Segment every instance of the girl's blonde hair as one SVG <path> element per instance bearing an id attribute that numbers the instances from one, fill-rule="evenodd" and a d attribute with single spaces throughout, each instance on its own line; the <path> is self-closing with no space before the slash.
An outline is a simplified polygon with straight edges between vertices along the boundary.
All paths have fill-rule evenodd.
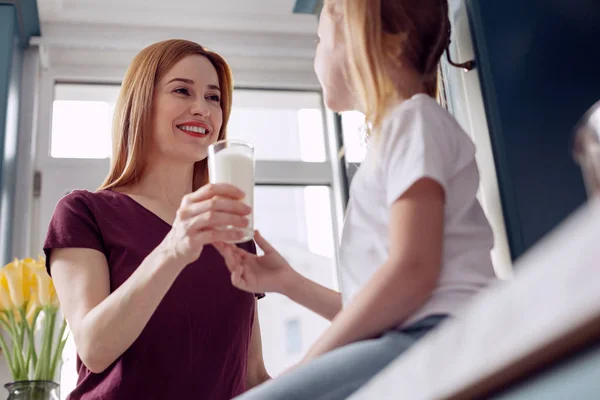
<path id="1" fill-rule="evenodd" d="M 436 97 L 438 82 L 438 69 L 440 58 L 450 43 L 450 26 L 447 0 L 325 0 L 326 11 L 343 19 L 343 33 L 347 44 L 349 72 L 354 91 L 371 130 L 378 131 L 388 109 L 397 99 L 398 95 L 396 85 L 390 69 L 406 61 L 421 75 L 423 85 L 430 96 Z"/>
<path id="2" fill-rule="evenodd" d="M 230 115 L 233 89 L 233 80 L 230 68 L 224 59 L 219 55 L 206 49 L 200 45 L 191 41 L 174 39 L 156 43 L 145 48 L 134 58 L 125 75 L 115 109 L 113 121 L 113 155 L 109 173 L 98 190 L 120 187 L 136 183 L 141 177 L 148 163 L 152 128 L 153 99 L 156 85 L 177 62 L 190 55 L 199 55 L 207 58 L 217 71 L 221 93 L 220 102 L 223 116 L 223 120 L 218 140 L 226 138 L 227 123 Z M 208 182 L 207 159 L 195 163 L 194 168 L 193 186 L 194 190 Z"/>

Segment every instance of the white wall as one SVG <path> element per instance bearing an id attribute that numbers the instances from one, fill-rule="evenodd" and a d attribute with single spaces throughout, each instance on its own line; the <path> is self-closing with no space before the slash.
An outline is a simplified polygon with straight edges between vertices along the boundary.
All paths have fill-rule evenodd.
<path id="1" fill-rule="evenodd" d="M 481 178 L 479 194 L 479 199 L 490 222 L 494 233 L 495 244 L 492 254 L 496 274 L 501 278 L 506 279 L 512 277 L 512 264 L 499 192 L 497 177 L 492 149 L 478 75 L 476 70 L 466 72 L 461 69 L 453 67 L 446 63 L 445 58 L 442 64 L 448 85 L 448 100 L 452 113 L 464 129 L 469 133 L 477 148 L 476 156 Z M 452 41 L 450 49 L 453 61 L 460 63 L 474 59 L 475 55 L 470 32 L 467 12 L 464 0 L 450 0 L 450 16 L 453 30 Z"/>

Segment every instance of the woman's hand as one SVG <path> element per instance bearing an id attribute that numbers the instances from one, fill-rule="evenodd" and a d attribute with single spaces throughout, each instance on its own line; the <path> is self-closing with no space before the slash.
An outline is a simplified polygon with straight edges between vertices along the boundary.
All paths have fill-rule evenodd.
<path id="1" fill-rule="evenodd" d="M 244 197 L 244 192 L 234 186 L 227 184 L 207 184 L 194 192 L 184 196 L 171 229 L 160 246 L 172 258 L 180 262 L 185 266 L 196 260 L 202 252 L 204 245 L 215 242 L 238 240 L 243 237 L 243 233 L 236 230 L 224 230 L 219 228 L 226 226 L 247 227 L 249 222 L 246 216 L 251 213 L 251 208 L 240 200 Z"/>
<path id="2" fill-rule="evenodd" d="M 284 294 L 289 286 L 293 283 L 296 278 L 300 278 L 300 275 L 295 272 L 285 259 L 262 237 L 258 231 L 255 231 L 254 239 L 260 248 L 264 251 L 264 255 L 260 256 L 250 253 L 232 244 L 222 243 L 214 243 L 215 248 L 219 251 L 224 258 L 227 266 L 231 273 L 232 284 L 239 289 L 252 293 L 277 292 Z"/>

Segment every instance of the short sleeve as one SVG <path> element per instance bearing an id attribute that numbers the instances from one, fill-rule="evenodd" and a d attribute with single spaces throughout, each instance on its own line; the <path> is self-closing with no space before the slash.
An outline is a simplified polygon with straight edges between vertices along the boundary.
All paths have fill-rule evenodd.
<path id="1" fill-rule="evenodd" d="M 85 248 L 94 249 L 99 251 L 105 253 L 105 248 L 92 203 L 84 191 L 74 191 L 61 199 L 56 206 L 49 225 L 43 248 L 46 259 L 46 267 L 50 275 L 50 268 L 49 266 L 51 251 L 57 248 Z"/>
<path id="2" fill-rule="evenodd" d="M 257 254 L 257 249 L 254 240 L 249 240 L 251 241 L 238 245 L 242 248 L 250 253 L 255 254 Z M 262 299 L 267 295 L 264 293 L 255 293 L 255 297 L 258 299 Z"/>
<path id="3" fill-rule="evenodd" d="M 443 127 L 434 112 L 429 112 L 425 109 L 414 107 L 405 110 L 390 122 L 383 131 L 382 164 L 386 194 L 386 202 L 389 207 L 408 190 L 414 183 L 423 178 L 429 178 L 439 183 L 446 193 L 449 176 L 453 168 L 453 155 L 451 137 L 448 135 L 444 136 Z"/>

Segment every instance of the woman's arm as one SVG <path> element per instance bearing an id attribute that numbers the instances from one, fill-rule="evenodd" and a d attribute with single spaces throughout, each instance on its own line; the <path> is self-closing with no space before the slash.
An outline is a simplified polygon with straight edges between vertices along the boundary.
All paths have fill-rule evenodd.
<path id="1" fill-rule="evenodd" d="M 426 302 L 435 288 L 440 276 L 444 213 L 444 192 L 441 186 L 433 180 L 425 178 L 418 181 L 401 196 L 391 207 L 389 236 L 390 240 L 390 253 L 388 261 L 382 265 L 352 302 L 336 316 L 331 326 L 317 341 L 305 357 L 307 361 L 338 347 L 360 340 L 376 336 L 387 330 L 399 325 Z"/>
<path id="2" fill-rule="evenodd" d="M 248 368 L 246 388 L 248 390 L 270 379 L 271 378 L 266 369 L 264 363 L 262 348 L 261 332 L 259 323 L 258 312 L 258 305 L 255 299 L 255 306 L 254 319 L 248 357 Z"/>
<path id="3" fill-rule="evenodd" d="M 69 323 L 79 355 L 83 363 L 94 373 L 102 372 L 127 350 L 140 334 L 168 290 L 184 266 L 172 261 L 164 252 L 157 250 L 152 252 L 123 284 L 110 294 L 109 271 L 105 255 L 96 250 L 77 248 L 56 249 L 52 252 L 50 262 L 54 284 L 60 296 L 61 306 Z"/>
<path id="4" fill-rule="evenodd" d="M 250 208 L 237 199 L 243 196 L 243 191 L 230 185 L 206 185 L 195 192 L 185 196 L 170 231 L 163 240 L 142 262 L 124 283 L 111 293 L 109 269 L 105 255 L 101 252 L 90 248 L 68 247 L 64 246 L 56 248 L 50 253 L 49 261 L 54 283 L 64 312 L 70 326 L 80 358 L 91 371 L 97 373 L 102 372 L 129 348 L 138 337 L 176 278 L 185 266 L 199 258 L 205 244 L 212 242 L 239 239 L 239 232 L 214 229 L 224 225 L 247 226 L 247 220 L 244 216 L 250 212 Z M 79 214 L 64 216 L 64 218 L 80 218 Z"/>

